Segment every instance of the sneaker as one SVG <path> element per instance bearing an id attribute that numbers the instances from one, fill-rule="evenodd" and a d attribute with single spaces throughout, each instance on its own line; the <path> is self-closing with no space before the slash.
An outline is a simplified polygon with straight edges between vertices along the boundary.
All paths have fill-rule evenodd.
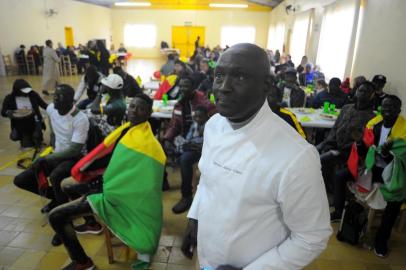
<path id="1" fill-rule="evenodd" d="M 374 254 L 378 257 L 382 258 L 386 258 L 388 255 L 388 251 L 386 250 L 380 250 L 375 247 L 374 250 Z"/>
<path id="2" fill-rule="evenodd" d="M 187 197 L 189 198 L 182 197 L 180 201 L 172 208 L 173 213 L 178 214 L 180 214 L 187 211 L 190 208 L 193 201 L 193 197 Z"/>
<path id="3" fill-rule="evenodd" d="M 81 264 L 75 261 L 73 261 L 68 265 L 65 267 L 61 269 L 63 270 L 92 270 L 96 269 L 96 268 L 93 262 L 89 257 L 88 260 L 85 264 Z"/>
<path id="4" fill-rule="evenodd" d="M 75 230 L 77 234 L 91 234 L 98 235 L 103 232 L 103 228 L 99 223 L 93 224 L 85 224 L 87 223 L 80 225 L 74 227 L 74 231 Z"/>
<path id="5" fill-rule="evenodd" d="M 58 234 L 55 234 L 53 237 L 51 242 L 52 246 L 56 247 L 61 245 L 62 244 L 62 240 L 59 236 Z"/>
<path id="6" fill-rule="evenodd" d="M 331 223 L 337 223 L 341 221 L 342 215 L 343 214 L 336 212 L 338 211 L 334 211 L 334 212 L 330 214 L 330 219 Z"/>
<path id="7" fill-rule="evenodd" d="M 56 201 L 53 200 L 50 202 L 41 209 L 41 213 L 45 214 L 48 213 L 57 206 L 57 205 Z"/>

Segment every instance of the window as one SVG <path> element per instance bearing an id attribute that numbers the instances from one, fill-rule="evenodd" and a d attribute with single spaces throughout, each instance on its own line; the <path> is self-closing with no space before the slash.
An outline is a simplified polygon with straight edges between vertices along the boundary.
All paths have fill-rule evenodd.
<path id="1" fill-rule="evenodd" d="M 283 50 L 284 41 L 285 33 L 285 25 L 282 23 L 278 23 L 275 25 L 271 26 L 269 30 L 267 48 L 271 50 L 279 50 L 282 54 Z"/>
<path id="2" fill-rule="evenodd" d="M 292 61 L 296 64 L 294 65 L 299 65 L 303 56 L 305 55 L 306 51 L 307 40 L 309 24 L 309 12 L 304 12 L 306 13 L 299 14 L 296 18 L 294 22 L 290 46 L 290 50 L 289 50 L 292 57 Z"/>
<path id="3" fill-rule="evenodd" d="M 356 29 L 356 25 L 354 23 L 355 14 L 357 5 L 356 6 L 357 1 L 344 0 L 326 7 L 321 29 L 319 44 L 316 62 L 321 68 L 327 78 L 337 77 L 341 79 L 344 78 L 348 57 L 351 42 L 353 33 Z"/>
<path id="4" fill-rule="evenodd" d="M 227 27 L 222 27 L 221 32 L 221 47 L 225 48 L 227 44 L 229 47 L 238 43 L 255 43 L 255 27 L 249 27 L 251 26 L 243 27 L 225 26 Z"/>
<path id="5" fill-rule="evenodd" d="M 153 48 L 156 44 L 156 38 L 157 34 L 155 25 L 150 25 L 146 24 L 144 25 L 140 24 L 132 25 L 129 24 L 124 26 L 124 42 L 125 46 L 131 47 L 142 48 Z"/>

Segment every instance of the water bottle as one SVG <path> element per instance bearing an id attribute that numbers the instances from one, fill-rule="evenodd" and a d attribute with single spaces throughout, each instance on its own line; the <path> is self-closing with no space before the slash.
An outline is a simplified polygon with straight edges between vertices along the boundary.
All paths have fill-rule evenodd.
<path id="1" fill-rule="evenodd" d="M 215 98 L 214 94 L 211 93 L 209 99 L 212 104 L 215 104 Z"/>

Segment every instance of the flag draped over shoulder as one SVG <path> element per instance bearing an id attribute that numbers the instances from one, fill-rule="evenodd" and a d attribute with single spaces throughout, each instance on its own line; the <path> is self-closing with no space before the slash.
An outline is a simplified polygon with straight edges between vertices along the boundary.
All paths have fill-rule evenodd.
<path id="1" fill-rule="evenodd" d="M 116 236 L 133 249 L 142 254 L 154 254 L 158 245 L 162 226 L 162 185 L 164 166 L 166 159 L 163 149 L 153 134 L 149 123 L 145 122 L 129 129 L 117 144 L 103 177 L 103 193 L 89 195 L 87 199 L 94 211 Z M 114 142 L 114 132 L 105 139 L 106 148 Z"/>

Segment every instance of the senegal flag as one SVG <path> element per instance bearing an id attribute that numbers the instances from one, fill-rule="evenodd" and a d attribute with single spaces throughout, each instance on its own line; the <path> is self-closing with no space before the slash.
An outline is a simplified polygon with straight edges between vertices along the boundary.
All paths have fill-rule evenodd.
<path id="1" fill-rule="evenodd" d="M 117 237 L 130 247 L 142 254 L 154 254 L 158 245 L 162 226 L 162 184 L 164 168 L 166 157 L 160 144 L 154 136 L 149 123 L 145 122 L 129 129 L 116 145 L 107 168 L 103 176 L 103 193 L 89 195 L 87 199 L 93 210 Z M 102 144 L 106 150 L 118 139 L 124 128 L 129 127 L 129 123 L 119 128 L 107 137 Z"/>

